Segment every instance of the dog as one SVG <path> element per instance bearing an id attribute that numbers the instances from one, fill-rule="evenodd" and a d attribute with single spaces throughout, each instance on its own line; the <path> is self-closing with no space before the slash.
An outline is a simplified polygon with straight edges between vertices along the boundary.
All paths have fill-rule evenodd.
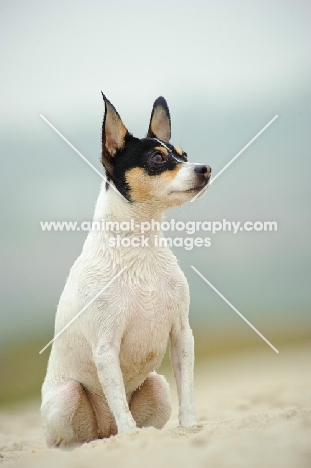
<path id="1" fill-rule="evenodd" d="M 110 243 L 116 233 L 108 230 L 89 231 L 82 252 L 71 269 L 57 309 L 55 324 L 55 334 L 59 333 L 72 320 L 71 324 L 54 340 L 42 389 L 41 413 L 46 441 L 49 447 L 65 447 L 115 435 L 143 427 L 163 428 L 171 414 L 170 390 L 166 379 L 155 372 L 162 360 L 169 340 L 171 362 L 176 382 L 179 401 L 179 425 L 189 427 L 197 424 L 193 396 L 194 339 L 188 320 L 189 306 L 189 287 L 174 255 L 168 247 L 155 245 L 155 233 L 151 228 L 145 235 L 148 240 L 148 246 L 111 248 Z M 107 180 L 102 186 L 94 213 L 94 221 L 120 222 L 135 220 L 133 230 L 120 235 L 129 238 L 136 235 L 139 229 L 136 222 L 162 221 L 165 211 L 189 201 L 209 183 L 212 169 L 206 165 L 187 162 L 187 153 L 170 144 L 171 130 L 171 118 L 166 100 L 161 96 L 154 102 L 146 138 L 139 139 L 130 134 L 112 103 L 103 95 L 105 110 L 102 129 L 102 160 Z M 75 320 L 75 316 L 83 310 Z"/>

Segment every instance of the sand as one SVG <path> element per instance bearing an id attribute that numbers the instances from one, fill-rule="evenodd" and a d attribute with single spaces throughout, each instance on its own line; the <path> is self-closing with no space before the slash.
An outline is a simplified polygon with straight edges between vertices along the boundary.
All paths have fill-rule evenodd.
<path id="1" fill-rule="evenodd" d="M 113 467 L 165 467 L 192 468 L 201 467 L 290 468 L 311 467 L 311 347 L 305 345 L 281 347 L 279 356 L 263 344 L 259 350 L 204 361 L 195 366 L 195 391 L 198 426 L 189 429 L 177 427 L 177 406 L 176 391 L 171 374 L 167 370 L 167 376 L 172 385 L 172 394 L 174 409 L 173 416 L 162 432 L 151 428 L 135 430 L 130 433 L 85 444 L 71 451 L 46 448 L 40 423 L 39 400 L 13 410 L 0 411 L 0 460 L 2 466 L 46 468 Z"/>

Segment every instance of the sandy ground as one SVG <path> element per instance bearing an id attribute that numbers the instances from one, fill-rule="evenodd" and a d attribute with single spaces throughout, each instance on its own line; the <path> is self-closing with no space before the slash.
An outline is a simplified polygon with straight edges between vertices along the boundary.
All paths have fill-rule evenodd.
<path id="1" fill-rule="evenodd" d="M 0 413 L 0 460 L 2 466 L 46 468 L 112 467 L 185 467 L 190 468 L 203 467 L 290 468 L 311 467 L 311 346 L 280 347 L 280 355 L 276 354 L 263 344 L 260 350 L 197 364 L 195 372 L 195 390 L 198 426 L 190 429 L 177 428 L 177 405 L 175 385 L 172 381 L 172 392 L 174 411 L 172 418 L 162 432 L 151 428 L 133 431 L 127 434 L 92 442 L 70 451 L 46 448 L 40 424 L 39 402 L 34 402 L 25 407 Z"/>

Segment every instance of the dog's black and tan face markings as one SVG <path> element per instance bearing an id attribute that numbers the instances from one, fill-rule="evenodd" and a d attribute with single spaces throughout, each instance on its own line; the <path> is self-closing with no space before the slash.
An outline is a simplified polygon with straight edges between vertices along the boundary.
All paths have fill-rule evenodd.
<path id="1" fill-rule="evenodd" d="M 176 148 L 169 143 L 171 132 L 171 124 L 168 106 L 164 98 L 160 97 L 154 102 L 148 132 L 146 138 L 140 139 L 134 137 L 128 132 L 115 108 L 103 94 L 105 105 L 105 113 L 102 132 L 102 162 L 105 168 L 108 180 L 112 181 L 121 194 L 131 202 L 139 202 L 152 200 L 160 200 L 168 194 L 168 187 L 172 182 L 187 161 L 187 155 L 180 148 Z"/>
<path id="2" fill-rule="evenodd" d="M 184 161 L 175 151 L 173 146 L 168 148 L 159 145 L 159 140 L 150 138 L 137 139 L 130 135 L 123 150 L 117 152 L 114 158 L 115 163 L 113 167 L 113 172 L 111 178 L 118 189 L 129 201 L 134 202 L 150 200 L 151 198 L 158 199 L 164 191 L 169 181 L 173 179 L 181 168 Z"/>

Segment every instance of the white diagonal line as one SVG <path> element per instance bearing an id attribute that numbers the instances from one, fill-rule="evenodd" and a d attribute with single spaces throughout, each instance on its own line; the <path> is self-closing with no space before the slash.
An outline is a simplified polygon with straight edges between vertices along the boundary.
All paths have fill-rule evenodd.
<path id="1" fill-rule="evenodd" d="M 92 299 L 83 307 L 81 311 L 76 314 L 63 328 L 61 331 L 56 334 L 53 338 L 39 353 L 40 354 L 58 337 L 76 320 L 104 291 L 120 276 L 127 267 L 126 265 L 122 270 L 109 281 Z"/>
<path id="2" fill-rule="evenodd" d="M 210 286 L 227 304 L 245 321 L 262 339 L 277 353 L 279 353 L 279 351 L 261 334 L 244 316 L 226 299 L 209 281 L 193 266 L 190 267 Z"/>
<path id="3" fill-rule="evenodd" d="M 78 151 L 73 144 L 68 141 L 64 135 L 52 125 L 50 121 L 41 114 L 40 113 L 40 117 L 58 134 L 75 152 L 93 169 L 104 181 L 110 185 L 112 189 L 128 203 L 128 201 L 116 188 L 112 183 L 105 178 L 105 176 L 98 171 L 87 158 Z"/>
<path id="4" fill-rule="evenodd" d="M 253 142 L 278 118 L 278 115 L 277 115 L 272 119 L 263 127 L 261 131 L 256 134 L 255 137 L 248 142 L 248 144 L 243 147 L 241 151 L 230 160 L 216 175 L 216 176 L 212 178 L 208 185 L 209 186 L 230 166 Z M 209 187 L 206 186 L 197 194 L 192 198 L 190 202 L 191 202 L 195 201 L 198 196 Z"/>

